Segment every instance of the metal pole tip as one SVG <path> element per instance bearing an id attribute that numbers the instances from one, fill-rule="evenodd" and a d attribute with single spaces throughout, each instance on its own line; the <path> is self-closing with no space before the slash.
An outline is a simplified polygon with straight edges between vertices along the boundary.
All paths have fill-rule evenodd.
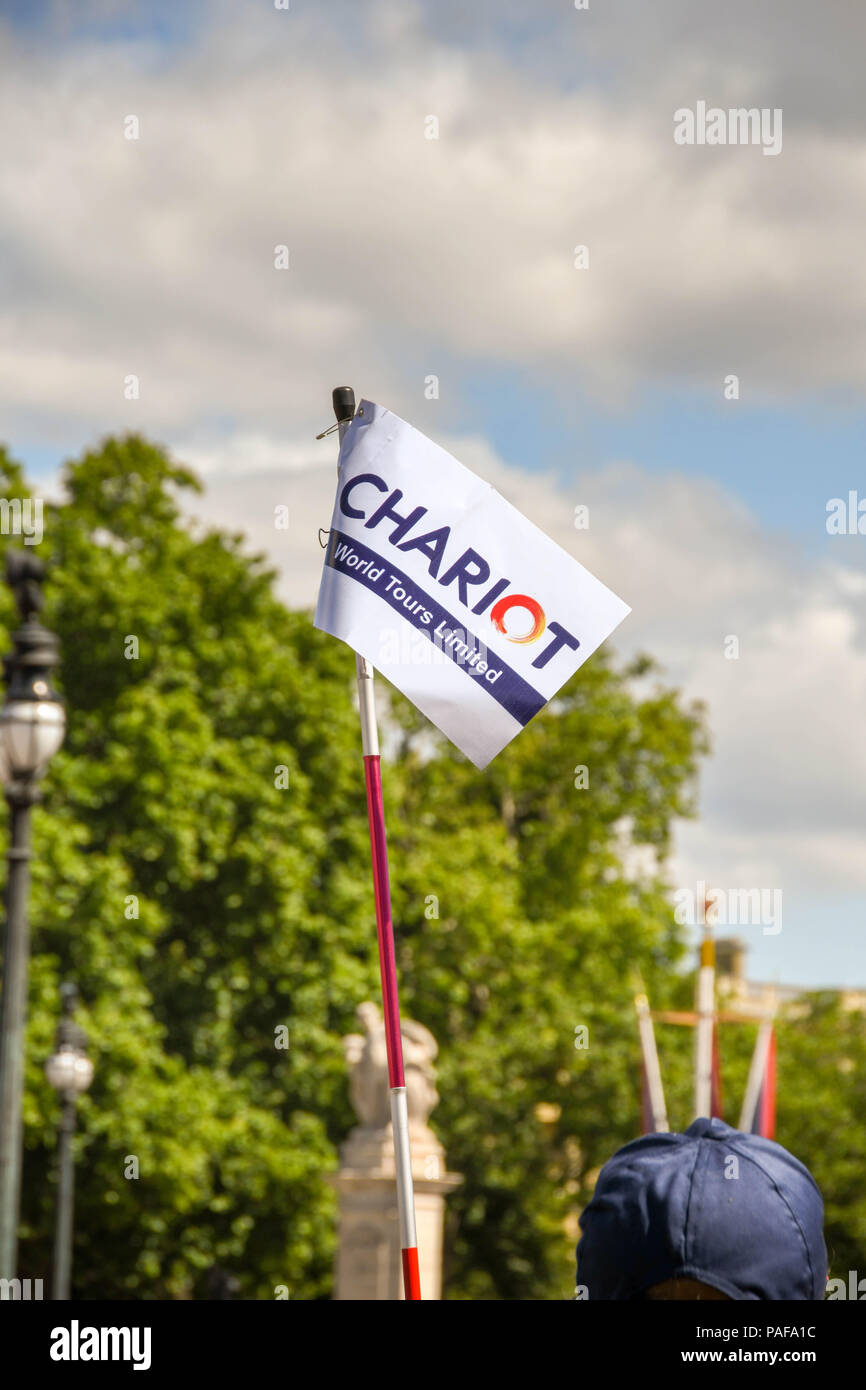
<path id="1" fill-rule="evenodd" d="M 333 389 L 332 400 L 335 417 L 339 423 L 352 418 L 355 412 L 355 397 L 353 388 L 342 386 Z"/>

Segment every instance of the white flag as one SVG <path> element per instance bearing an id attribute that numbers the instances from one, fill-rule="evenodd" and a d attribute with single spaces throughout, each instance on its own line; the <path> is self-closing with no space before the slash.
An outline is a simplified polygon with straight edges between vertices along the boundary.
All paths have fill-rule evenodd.
<path id="1" fill-rule="evenodd" d="M 346 642 L 386 676 L 481 769 L 542 709 L 631 609 L 529 521 L 489 485 L 407 423 L 381 406 L 363 401 L 343 436 L 338 485 L 315 622 L 317 627 Z"/>

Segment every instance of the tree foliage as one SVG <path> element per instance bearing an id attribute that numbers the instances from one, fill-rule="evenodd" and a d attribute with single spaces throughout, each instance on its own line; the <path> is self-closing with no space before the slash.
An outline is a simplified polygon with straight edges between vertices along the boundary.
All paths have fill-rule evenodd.
<path id="1" fill-rule="evenodd" d="M 330 1295 L 336 1201 L 326 1179 L 352 1121 L 341 1042 L 362 999 L 379 997 L 374 916 L 351 652 L 278 603 L 267 566 L 245 552 L 242 538 L 184 522 L 180 502 L 198 486 L 192 475 L 140 436 L 111 439 L 66 467 L 63 500 L 48 508 L 41 553 L 50 567 L 45 619 L 61 636 L 69 734 L 49 773 L 34 825 L 33 958 L 27 1056 L 23 1275 L 48 1277 L 53 1216 L 56 1101 L 41 1073 L 57 1021 L 61 980 L 78 982 L 97 1072 L 79 1111 L 74 1296 L 86 1298 L 202 1298 L 214 1264 L 235 1274 L 243 1297 L 270 1298 L 281 1284 L 298 1300 Z M 637 1061 L 632 997 L 638 975 L 661 1005 L 678 994 L 683 948 L 665 893 L 665 859 L 675 818 L 691 813 L 697 762 L 706 745 L 701 713 L 661 686 L 647 660 L 622 670 L 600 652 L 483 775 L 478 773 L 392 689 L 386 708 L 393 748 L 384 775 L 403 1008 L 438 1037 L 440 1104 L 432 1120 L 464 1185 L 449 1199 L 446 1297 L 539 1299 L 568 1297 L 573 1280 L 574 1218 L 602 1161 L 638 1131 Z M 861 1239 L 852 1171 L 833 1197 L 833 1219 Z M 7 498 L 27 493 L 20 467 L 0 454 Z M 10 595 L 0 590 L 0 626 L 15 623 Z M 850 1079 L 844 1105 L 863 1099 Z M 654 866 L 635 871 L 638 849 Z"/>

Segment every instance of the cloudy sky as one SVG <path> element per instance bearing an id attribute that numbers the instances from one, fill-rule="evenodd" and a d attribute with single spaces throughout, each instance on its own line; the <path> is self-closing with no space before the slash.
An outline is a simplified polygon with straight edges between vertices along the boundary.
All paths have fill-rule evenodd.
<path id="1" fill-rule="evenodd" d="M 201 514 L 245 531 L 278 565 L 288 601 L 313 605 L 333 491 L 334 443 L 313 438 L 330 420 L 330 388 L 344 381 L 407 418 L 484 476 L 633 606 L 614 641 L 620 651 L 650 650 L 688 694 L 707 700 L 716 751 L 703 774 L 700 821 L 679 833 L 675 883 L 783 889 L 782 932 L 744 927 L 754 977 L 801 984 L 865 984 L 866 778 L 866 535 L 828 535 L 827 501 L 866 488 L 862 396 L 866 378 L 866 287 L 861 266 L 866 194 L 866 113 L 861 96 L 866 13 L 844 1 L 765 0 L 696 7 L 692 0 L 594 0 L 582 11 L 570 0 L 291 0 L 287 11 L 266 0 L 126 4 L 122 0 L 0 2 L 0 435 L 48 490 L 62 461 L 110 431 L 140 428 L 200 470 L 208 487 Z M 781 111 L 782 149 L 674 143 L 674 111 L 698 104 Z M 276 504 L 289 504 L 290 531 L 274 530 Z M 575 505 L 589 506 L 590 529 L 574 531 Z M 124 380 L 139 377 L 140 399 L 125 399 Z M 289 269 L 275 269 L 276 246 L 288 247 Z M 589 266 L 576 268 L 575 247 L 587 247 Z"/>

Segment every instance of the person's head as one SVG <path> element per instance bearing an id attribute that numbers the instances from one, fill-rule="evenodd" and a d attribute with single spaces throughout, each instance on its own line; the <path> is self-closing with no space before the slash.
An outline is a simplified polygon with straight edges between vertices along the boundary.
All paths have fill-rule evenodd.
<path id="1" fill-rule="evenodd" d="M 755 1135 L 739 1132 L 719 1120 L 699 1119 L 684 1134 L 652 1133 L 623 1147 L 602 1167 L 592 1199 L 579 1219 L 582 1235 L 577 1248 L 577 1280 L 590 1300 L 664 1299 L 815 1300 L 824 1298 L 828 1260 L 823 1237 L 823 1204 L 819 1190 L 807 1169 L 780 1145 Z"/>

